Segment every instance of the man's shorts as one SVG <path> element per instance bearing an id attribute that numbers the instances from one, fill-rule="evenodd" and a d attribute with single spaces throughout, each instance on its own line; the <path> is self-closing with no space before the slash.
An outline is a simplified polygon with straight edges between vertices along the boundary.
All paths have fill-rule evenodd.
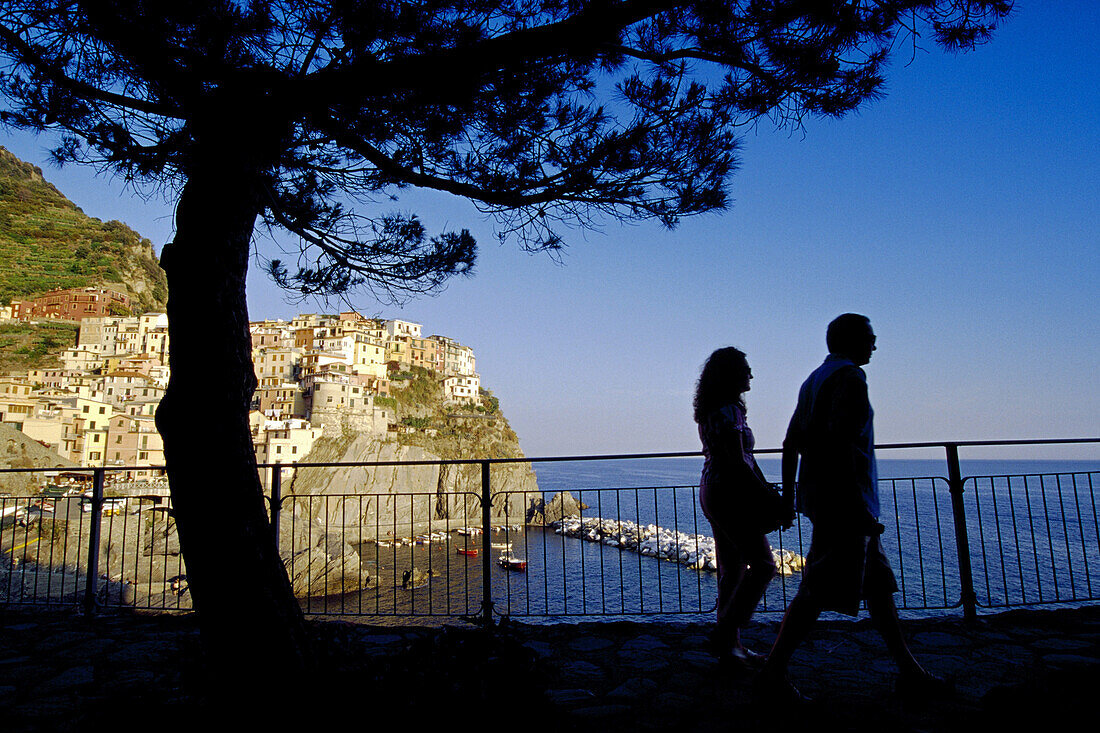
<path id="1" fill-rule="evenodd" d="M 860 601 L 866 597 L 898 592 L 897 582 L 888 559 L 883 552 L 878 536 L 862 536 L 849 529 L 837 529 L 815 526 L 803 573 L 803 578 L 799 593 L 808 596 L 823 610 L 834 611 L 853 616 L 858 614 Z"/>

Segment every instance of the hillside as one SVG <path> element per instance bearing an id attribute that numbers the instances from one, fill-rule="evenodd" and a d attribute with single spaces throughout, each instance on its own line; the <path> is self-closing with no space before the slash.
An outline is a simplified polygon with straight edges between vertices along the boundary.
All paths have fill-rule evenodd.
<path id="1" fill-rule="evenodd" d="M 86 215 L 44 178 L 40 169 L 19 159 L 0 146 L 0 264 L 0 303 L 54 289 L 99 285 L 129 294 L 136 312 L 163 310 L 167 296 L 167 281 L 158 264 L 151 242 L 117 220 L 104 222 Z"/>
<path id="2" fill-rule="evenodd" d="M 484 406 L 445 404 L 442 389 L 435 373 L 414 366 L 410 371 L 391 374 L 391 397 L 378 396 L 373 400 L 376 406 L 392 409 L 401 432 L 392 433 L 379 441 L 409 448 L 420 448 L 438 458 L 448 459 L 488 458 L 493 459 L 524 457 L 518 438 L 500 409 L 498 400 L 489 391 L 482 394 Z M 305 461 L 337 460 L 330 455 L 344 456 L 341 460 L 365 460 L 348 453 L 349 445 L 360 436 L 357 432 L 345 430 L 341 437 L 322 437 L 314 446 L 326 453 L 326 457 L 306 456 Z"/>
<path id="3" fill-rule="evenodd" d="M 75 344 L 79 327 L 72 323 L 34 323 L 6 322 L 0 324 L 0 375 L 8 373 L 24 373 L 30 369 L 55 367 L 60 365 L 59 354 L 65 349 Z"/>
<path id="4" fill-rule="evenodd" d="M 452 523 L 461 526 L 480 522 L 481 469 L 475 465 L 385 467 L 301 468 L 284 491 L 297 497 L 294 511 L 329 527 L 357 515 L 364 538 L 375 538 L 375 532 L 407 537 Z M 375 397 L 375 405 L 393 409 L 403 432 L 381 436 L 347 430 L 341 435 L 321 437 L 303 462 L 430 461 L 440 459 L 518 458 L 524 457 L 517 437 L 491 394 L 482 395 L 487 407 L 445 405 L 437 377 L 429 371 L 415 367 L 408 372 L 393 374 L 392 397 Z M 491 513 L 495 520 L 509 524 L 526 521 L 530 503 L 541 498 L 535 475 L 528 463 L 499 464 L 490 471 L 493 493 Z M 361 501 L 360 494 L 379 494 L 377 501 Z M 324 495 L 324 502 L 309 498 Z"/>

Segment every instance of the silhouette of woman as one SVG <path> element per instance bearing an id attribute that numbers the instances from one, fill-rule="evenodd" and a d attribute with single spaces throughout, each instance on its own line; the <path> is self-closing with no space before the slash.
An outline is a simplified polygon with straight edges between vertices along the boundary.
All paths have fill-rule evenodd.
<path id="1" fill-rule="evenodd" d="M 694 413 L 705 457 L 700 486 L 700 505 L 713 530 L 718 566 L 717 625 L 711 636 L 711 646 L 721 660 L 748 665 L 762 664 L 765 657 L 744 647 L 739 633 L 748 623 L 776 570 L 769 542 L 745 502 L 746 496 L 761 483 L 767 483 L 752 454 L 754 437 L 746 421 L 744 394 L 750 389 L 751 371 L 744 353 L 733 347 L 717 349 L 705 363 L 697 384 L 694 401 Z"/>

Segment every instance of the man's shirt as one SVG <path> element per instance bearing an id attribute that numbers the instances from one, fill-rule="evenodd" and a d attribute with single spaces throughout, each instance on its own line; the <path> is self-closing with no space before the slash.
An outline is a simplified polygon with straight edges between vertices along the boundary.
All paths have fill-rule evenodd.
<path id="1" fill-rule="evenodd" d="M 796 408 L 788 429 L 785 447 L 793 447 L 800 455 L 797 498 L 799 511 L 814 521 L 827 516 L 842 521 L 859 522 L 866 518 L 865 511 L 877 519 L 880 510 L 877 486 L 877 471 L 874 454 L 873 413 L 869 400 L 865 373 L 850 360 L 830 354 L 802 385 Z"/>

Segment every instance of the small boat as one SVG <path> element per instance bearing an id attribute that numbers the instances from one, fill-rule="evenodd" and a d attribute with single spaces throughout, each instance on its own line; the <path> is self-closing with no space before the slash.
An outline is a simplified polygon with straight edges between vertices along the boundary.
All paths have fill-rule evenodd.
<path id="1" fill-rule="evenodd" d="M 509 554 L 502 554 L 498 560 L 498 564 L 505 569 L 517 571 L 525 571 L 527 567 L 527 562 L 525 559 L 521 559 Z"/>
<path id="2" fill-rule="evenodd" d="M 464 548 L 457 548 L 457 553 L 461 555 L 468 556 L 478 556 L 478 550 L 473 548 L 468 549 Z"/>
<path id="3" fill-rule="evenodd" d="M 509 551 L 513 549 L 513 542 L 491 542 L 489 546 L 493 549 Z"/>

